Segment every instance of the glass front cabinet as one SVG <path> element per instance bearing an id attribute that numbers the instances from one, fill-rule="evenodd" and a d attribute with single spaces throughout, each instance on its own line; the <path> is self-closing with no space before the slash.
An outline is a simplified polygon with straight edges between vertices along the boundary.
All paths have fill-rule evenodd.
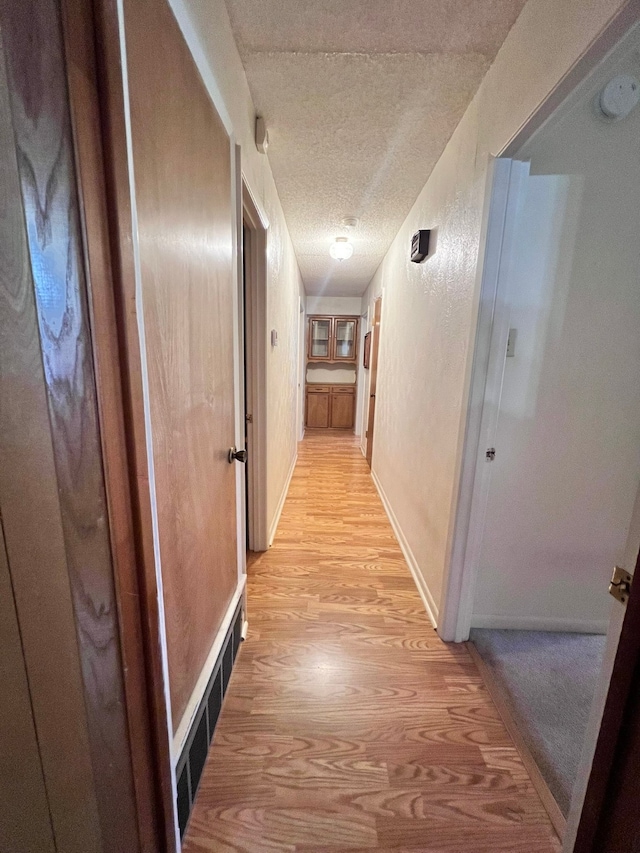
<path id="1" fill-rule="evenodd" d="M 309 320 L 308 361 L 313 362 L 355 362 L 357 358 L 357 347 L 358 325 L 359 317 L 343 317 L 311 316 Z"/>
<path id="2" fill-rule="evenodd" d="M 334 350 L 333 357 L 335 361 L 339 360 L 356 361 L 356 340 L 357 320 L 352 319 L 334 318 Z"/>
<path id="3" fill-rule="evenodd" d="M 309 360 L 318 360 L 327 361 L 331 360 L 332 342 L 332 328 L 333 322 L 331 318 L 310 318 L 310 324 L 309 347 Z"/>

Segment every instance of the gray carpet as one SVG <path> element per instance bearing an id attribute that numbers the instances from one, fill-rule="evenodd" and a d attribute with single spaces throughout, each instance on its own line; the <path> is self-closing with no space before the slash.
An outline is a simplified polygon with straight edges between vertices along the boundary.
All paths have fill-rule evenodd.
<path id="1" fill-rule="evenodd" d="M 604 651 L 605 636 L 527 631 L 472 629 L 471 639 L 502 689 L 515 721 L 540 770 L 564 815 L 568 814 L 570 800 L 579 762 L 591 705 Z"/>

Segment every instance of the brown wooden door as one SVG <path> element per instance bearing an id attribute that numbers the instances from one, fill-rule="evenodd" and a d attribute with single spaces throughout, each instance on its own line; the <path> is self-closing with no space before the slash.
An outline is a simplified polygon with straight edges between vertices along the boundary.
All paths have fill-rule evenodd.
<path id="1" fill-rule="evenodd" d="M 229 136 L 208 94 L 167 0 L 125 0 L 124 8 L 141 275 L 138 310 L 143 310 L 158 528 L 164 597 L 173 732 L 179 725 L 237 585 L 236 464 L 228 464 L 227 455 L 235 436 L 233 335 L 234 323 L 233 301 L 235 252 L 232 232 L 231 149 Z"/>
<path id="2" fill-rule="evenodd" d="M 373 339 L 371 348 L 370 371 L 369 401 L 366 440 L 366 458 L 370 468 L 372 463 L 373 439 L 374 432 L 376 400 L 377 378 L 380 336 L 380 328 L 382 297 L 379 297 L 374 304 L 374 320 L 372 332 Z"/>
<path id="3" fill-rule="evenodd" d="M 115 463 L 104 458 L 92 353 L 95 339 L 113 331 L 103 328 L 95 337 L 90 333 L 83 225 L 87 222 L 80 207 L 69 108 L 69 79 L 79 75 L 64 41 L 59 0 L 5 0 L 0 6 L 0 303 L 0 513 L 11 584 L 0 593 L 4 635 L 0 644 L 0 717 L 24 713 L 23 720 L 10 719 L 16 740 L 2 744 L 0 850 L 50 850 L 48 833 L 42 822 L 41 783 L 46 787 L 46 814 L 57 850 L 72 853 L 111 853 L 143 850 L 138 817 L 150 807 L 138 800 L 132 758 L 134 729 L 125 684 L 134 668 L 131 658 L 124 659 L 120 619 L 137 592 L 129 586 L 122 609 L 115 590 L 111 507 L 107 503 L 103 473 Z M 41 769 L 36 771 L 31 720 L 20 696 L 20 662 L 10 653 L 16 618 L 28 681 L 28 701 L 35 726 Z M 34 825 L 27 831 L 40 842 L 17 844 L 19 828 L 5 810 L 22 791 L 22 812 Z"/>
<path id="4" fill-rule="evenodd" d="M 626 607 L 596 748 L 577 833 L 573 853 L 640 853 L 640 810 L 638 806 L 638 782 L 640 772 L 640 555 L 636 562 L 635 579 Z"/>
<path id="5" fill-rule="evenodd" d="M 310 428 L 328 428 L 330 425 L 330 408 L 331 396 L 328 390 L 321 391 L 315 390 L 307 390 L 306 401 L 306 426 Z"/>
<path id="6" fill-rule="evenodd" d="M 331 427 L 338 429 L 352 429 L 354 424 L 355 394 L 352 389 L 345 390 L 340 389 L 331 391 Z"/>

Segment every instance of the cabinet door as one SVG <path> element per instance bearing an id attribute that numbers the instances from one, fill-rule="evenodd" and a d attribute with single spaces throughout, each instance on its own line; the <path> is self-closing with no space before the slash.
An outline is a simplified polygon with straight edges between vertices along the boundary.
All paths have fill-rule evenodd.
<path id="1" fill-rule="evenodd" d="M 357 320 L 353 319 L 344 319 L 336 318 L 334 321 L 334 347 L 333 358 L 336 360 L 341 360 L 356 361 Z"/>
<path id="2" fill-rule="evenodd" d="M 355 394 L 350 389 L 348 392 L 340 391 L 333 391 L 331 395 L 331 427 L 338 429 L 350 429 L 354 427 L 355 401 Z"/>
<path id="3" fill-rule="evenodd" d="M 323 360 L 327 361 L 331 359 L 332 322 L 332 318 L 311 318 L 309 330 L 309 343 L 308 356 L 309 360 Z"/>
<path id="4" fill-rule="evenodd" d="M 330 406 L 331 396 L 329 392 L 325 392 L 307 391 L 307 404 L 306 408 L 307 412 L 306 422 L 306 426 L 310 428 L 328 428 L 330 424 Z"/>

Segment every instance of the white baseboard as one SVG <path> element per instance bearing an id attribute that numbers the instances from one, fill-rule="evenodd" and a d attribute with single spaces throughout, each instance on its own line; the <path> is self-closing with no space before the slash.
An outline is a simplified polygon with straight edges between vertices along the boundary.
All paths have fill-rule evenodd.
<path id="1" fill-rule="evenodd" d="M 213 672 L 238 604 L 243 594 L 246 581 L 246 574 L 239 579 L 238 585 L 225 614 L 200 675 L 198 679 L 172 741 L 171 749 L 173 765 L 175 767 L 181 755 L 194 718 L 200 706 L 201 701 Z"/>
<path id="2" fill-rule="evenodd" d="M 293 459 L 277 508 L 269 528 L 268 543 L 269 548 L 272 546 L 277 530 L 279 522 L 284 506 L 293 474 L 297 461 L 297 451 Z"/>
<path id="3" fill-rule="evenodd" d="M 372 470 L 371 475 L 399 544 L 414 580 L 428 616 L 433 626 L 437 628 L 438 608 L 420 570 L 415 558 L 393 511 L 382 486 L 376 475 Z"/>
<path id="4" fill-rule="evenodd" d="M 556 632 L 566 632 L 592 634 L 606 634 L 609 626 L 608 620 L 584 620 L 542 617 L 527 617 L 496 615 L 473 615 L 471 621 L 471 627 L 476 628 Z"/>

